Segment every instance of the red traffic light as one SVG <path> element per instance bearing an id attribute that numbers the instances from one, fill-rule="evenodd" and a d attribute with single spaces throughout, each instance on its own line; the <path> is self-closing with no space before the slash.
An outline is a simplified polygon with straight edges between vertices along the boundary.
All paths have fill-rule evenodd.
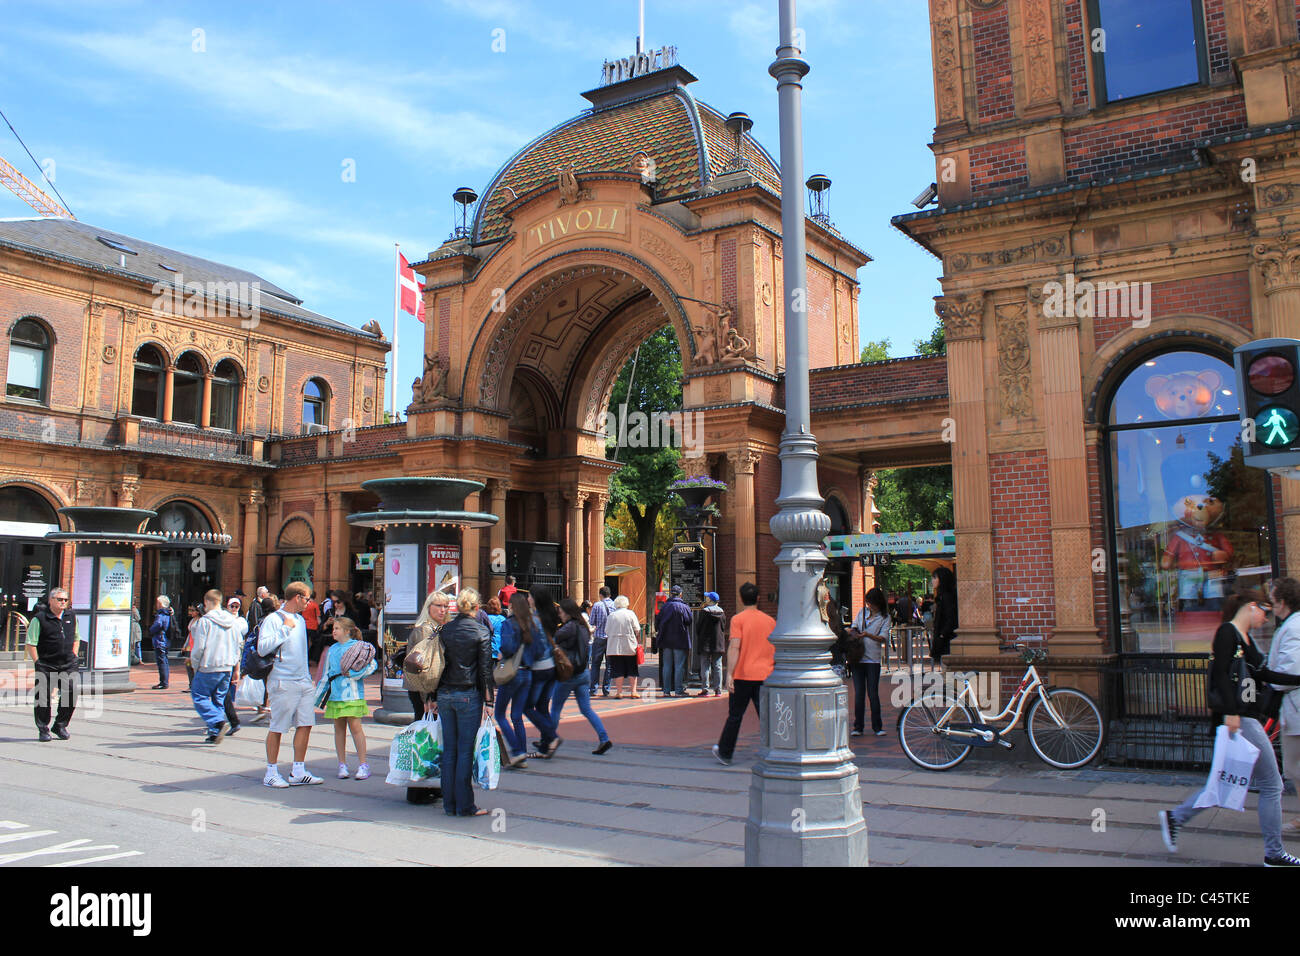
<path id="1" fill-rule="evenodd" d="M 1247 370 L 1247 378 L 1250 388 L 1260 394 L 1272 396 L 1281 394 L 1291 388 L 1295 381 L 1296 371 L 1292 363 L 1284 357 L 1274 354 L 1267 354 L 1253 360 Z"/>

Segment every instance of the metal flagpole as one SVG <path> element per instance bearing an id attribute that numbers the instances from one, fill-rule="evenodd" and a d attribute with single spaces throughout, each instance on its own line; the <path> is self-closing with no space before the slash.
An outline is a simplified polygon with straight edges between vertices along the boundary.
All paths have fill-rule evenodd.
<path id="1" fill-rule="evenodd" d="M 639 12 L 638 31 L 636 51 L 638 55 L 644 51 L 644 11 L 645 9 L 644 0 L 639 0 Z"/>
<path id="2" fill-rule="evenodd" d="M 820 612 L 816 589 L 827 563 L 822 544 L 831 527 L 818 486 L 817 445 L 810 423 L 807 279 L 801 115 L 802 79 L 811 69 L 795 43 L 795 0 L 779 0 L 780 46 L 769 72 L 777 81 L 779 103 L 786 360 L 785 381 L 786 426 L 780 441 L 781 481 L 777 512 L 769 526 L 782 547 L 775 559 L 780 576 L 776 626 L 770 637 L 775 650 L 774 670 L 761 688 L 760 753 L 752 773 L 746 836 L 746 864 L 768 866 L 854 866 L 866 864 L 867 836 L 856 766 L 848 746 L 847 690 L 831 669 L 829 650 L 834 638 Z"/>
<path id="3" fill-rule="evenodd" d="M 395 242 L 395 256 L 393 314 L 392 365 L 390 405 L 390 417 L 392 421 L 397 421 L 396 404 L 398 361 L 398 323 L 401 285 L 400 280 L 400 245 Z"/>

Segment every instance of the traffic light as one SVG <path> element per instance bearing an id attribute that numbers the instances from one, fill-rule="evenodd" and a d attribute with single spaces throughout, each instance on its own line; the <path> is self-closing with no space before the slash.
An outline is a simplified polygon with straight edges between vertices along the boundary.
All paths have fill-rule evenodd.
<path id="1" fill-rule="evenodd" d="M 1234 358 L 1241 419 L 1244 463 L 1253 467 L 1272 468 L 1300 466 L 1300 339 L 1274 338 L 1251 342 L 1234 349 Z"/>

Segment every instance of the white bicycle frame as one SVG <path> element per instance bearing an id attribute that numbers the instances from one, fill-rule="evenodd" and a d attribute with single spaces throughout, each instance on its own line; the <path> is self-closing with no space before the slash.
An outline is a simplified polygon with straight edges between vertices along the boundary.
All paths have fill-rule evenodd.
<path id="1" fill-rule="evenodd" d="M 982 710 L 969 678 L 963 678 L 962 686 L 953 703 L 935 725 L 936 732 L 941 732 L 950 737 L 979 737 L 991 743 L 996 736 L 1005 735 L 1017 727 L 1022 715 L 1025 703 L 1036 690 L 1048 713 L 1058 726 L 1064 728 L 1065 724 L 1051 706 L 1045 687 L 1034 666 L 1031 662 L 1020 684 L 1001 712 L 995 715 L 986 715 Z M 980 723 L 990 724 L 1002 722 L 1014 711 L 1014 717 L 1007 726 L 996 731 L 973 728 L 969 730 L 954 730 L 947 727 L 954 714 L 956 706 L 964 701 L 968 701 L 973 708 Z"/>

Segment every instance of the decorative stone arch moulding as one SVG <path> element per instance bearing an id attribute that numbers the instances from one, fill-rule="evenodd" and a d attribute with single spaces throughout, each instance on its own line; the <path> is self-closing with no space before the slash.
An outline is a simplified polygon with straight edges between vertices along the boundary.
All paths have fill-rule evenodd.
<path id="1" fill-rule="evenodd" d="M 16 325 L 22 321 L 29 320 L 36 322 L 43 329 L 50 340 L 50 347 L 57 345 L 57 334 L 51 322 L 43 316 L 36 313 L 28 312 L 16 316 L 7 326 L 5 332 L 7 338 L 11 338 Z"/>
<path id="2" fill-rule="evenodd" d="M 655 301 L 650 308 L 638 310 L 629 322 L 624 325 L 616 338 L 606 340 L 597 357 L 600 361 L 587 364 L 585 372 L 579 372 L 572 380 L 580 386 L 571 388 L 564 404 L 564 413 L 569 420 L 577 419 L 581 428 L 594 432 L 599 431 L 603 412 L 607 409 L 614 385 L 622 369 L 632 352 L 662 326 L 667 317 L 661 303 Z"/>
<path id="3" fill-rule="evenodd" d="M 130 360 L 133 366 L 140 349 L 149 346 L 156 348 L 161 354 L 164 360 L 164 365 L 169 366 L 174 365 L 179 356 L 173 353 L 172 349 L 160 338 L 154 337 L 145 337 L 136 341 L 133 345 Z M 123 361 L 127 358 L 124 354 Z"/>
<path id="4" fill-rule="evenodd" d="M 1226 360 L 1231 362 L 1231 353 L 1234 348 L 1251 340 L 1251 333 L 1232 323 L 1209 316 L 1193 314 L 1182 314 L 1162 318 L 1177 321 L 1183 328 L 1153 332 L 1148 329 L 1131 329 L 1115 337 L 1102 348 L 1084 370 L 1083 391 L 1087 396 L 1084 412 L 1084 426 L 1100 426 L 1098 414 L 1110 399 L 1118 384 L 1117 372 L 1123 367 L 1140 359 L 1145 355 L 1174 349 L 1180 346 L 1216 348 L 1226 353 Z"/>
<path id="5" fill-rule="evenodd" d="M 6 475 L 0 472 L 0 488 L 11 487 L 20 487 L 33 492 L 44 498 L 53 508 L 57 512 L 59 508 L 72 506 L 75 502 L 68 494 L 56 485 L 43 482 L 25 475 Z M 67 527 L 69 522 L 62 516 L 57 516 L 60 526 Z"/>
<path id="6" fill-rule="evenodd" d="M 664 308 L 681 344 L 685 341 L 693 358 L 695 349 L 689 318 L 673 287 L 658 271 L 636 256 L 624 251 L 604 248 L 580 248 L 559 253 L 536 264 L 506 289 L 506 301 L 513 304 L 502 313 L 487 312 L 475 334 L 460 389 L 461 399 L 489 409 L 498 408 L 503 396 L 508 396 L 508 387 L 520 335 L 533 311 L 548 295 L 574 280 L 602 269 L 613 269 L 639 281 Z"/>
<path id="7" fill-rule="evenodd" d="M 180 502 L 193 508 L 206 518 L 216 534 L 230 534 L 230 524 L 216 508 L 206 502 L 201 502 L 195 497 L 185 493 L 165 492 L 151 504 L 139 506 L 157 512 L 172 502 Z"/>
<path id="8" fill-rule="evenodd" d="M 276 542 L 274 546 L 278 551 L 280 547 L 279 542 L 283 536 L 285 530 L 296 520 L 300 520 L 305 523 L 312 536 L 311 546 L 314 550 L 316 543 L 316 530 L 314 516 L 301 511 L 293 511 L 283 516 L 275 535 L 274 541 Z"/>

